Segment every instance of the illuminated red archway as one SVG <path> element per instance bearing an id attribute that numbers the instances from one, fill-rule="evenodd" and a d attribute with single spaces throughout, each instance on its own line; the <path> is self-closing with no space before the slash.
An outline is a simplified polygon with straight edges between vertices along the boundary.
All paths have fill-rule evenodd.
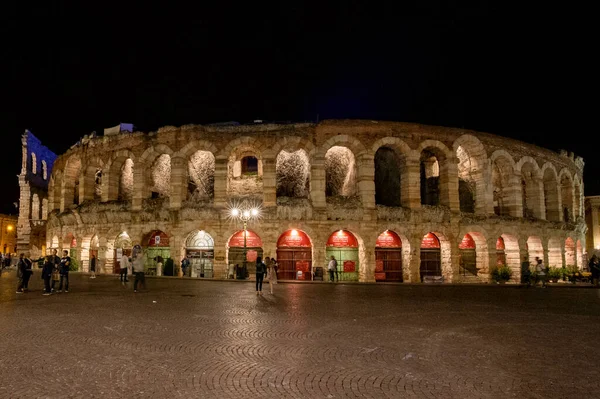
<path id="1" fill-rule="evenodd" d="M 496 243 L 496 266 L 501 266 L 506 265 L 506 261 L 505 244 L 504 239 L 500 236 L 499 236 Z"/>
<path id="2" fill-rule="evenodd" d="M 278 279 L 285 280 L 312 280 L 312 249 L 311 240 L 305 232 L 297 229 L 290 229 L 281 234 L 277 242 L 277 260 L 278 266 L 277 275 Z M 321 268 L 316 278 L 322 280 L 323 273 Z"/>
<path id="3" fill-rule="evenodd" d="M 347 230 L 338 230 L 330 235 L 326 244 L 326 256 L 329 261 L 332 255 L 337 259 L 337 270 L 335 276 L 338 281 L 358 281 L 359 256 L 358 249 L 358 241 L 354 234 Z"/>
<path id="4" fill-rule="evenodd" d="M 174 275 L 175 262 L 173 264 L 173 268 L 165 268 L 167 259 L 171 258 L 170 249 L 170 238 L 167 233 L 160 230 L 153 230 L 143 236 L 142 241 L 145 268 L 147 273 L 151 275 L 163 275 L 163 271 L 167 275 Z"/>
<path id="5" fill-rule="evenodd" d="M 255 275 L 257 257 L 263 257 L 262 240 L 256 233 L 250 230 L 240 230 L 232 235 L 228 242 L 228 260 L 229 264 L 234 266 L 234 272 L 237 279 L 244 279 Z M 245 249 L 246 255 L 244 258 L 244 236 L 245 238 Z"/>
<path id="6" fill-rule="evenodd" d="M 398 234 L 390 230 L 386 230 L 378 236 L 376 243 L 375 254 L 376 261 L 375 270 L 375 277 L 376 281 L 390 281 L 403 282 L 402 264 L 402 242 Z"/>
<path id="7" fill-rule="evenodd" d="M 476 246 L 475 242 L 471 235 L 467 233 L 460 242 L 459 247 L 459 273 L 464 276 L 477 276 Z"/>

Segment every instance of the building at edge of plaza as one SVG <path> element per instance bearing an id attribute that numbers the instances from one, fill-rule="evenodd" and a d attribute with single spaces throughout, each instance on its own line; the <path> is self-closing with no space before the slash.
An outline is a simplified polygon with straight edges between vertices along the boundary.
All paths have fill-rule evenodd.
<path id="1" fill-rule="evenodd" d="M 12 254 L 16 254 L 17 249 L 16 245 L 17 241 L 16 239 L 17 228 L 16 230 L 17 222 L 17 215 L 0 214 L 0 252 L 5 255 Z"/>
<path id="2" fill-rule="evenodd" d="M 584 266 L 586 262 L 586 227 L 584 215 L 583 159 L 565 151 L 559 153 L 520 141 L 471 130 L 397 122 L 362 120 L 328 120 L 317 123 L 268 123 L 167 126 L 150 133 L 132 131 L 131 124 L 105 130 L 103 136 L 87 136 L 55 159 L 46 151 L 47 192 L 37 193 L 41 202 L 40 219 L 45 221 L 45 242 L 31 243 L 31 250 L 68 249 L 83 271 L 88 271 L 90 255 L 96 255 L 100 273 L 117 273 L 121 254 L 130 254 L 136 244 L 144 248 L 148 272 L 161 274 L 162 270 L 154 270 L 156 257 L 171 258 L 177 266 L 186 253 L 192 262 L 189 277 L 226 279 L 230 268 L 245 261 L 251 277 L 256 256 L 278 258 L 280 280 L 312 279 L 315 268 L 326 266 L 331 254 L 337 258 L 339 281 L 382 281 L 415 282 L 442 278 L 444 282 L 490 282 L 490 268 L 504 263 L 513 270 L 512 282 L 519 282 L 521 259 L 543 258 L 547 266 Z M 24 136 L 24 167 L 19 179 L 21 186 L 19 232 L 32 228 L 34 208 L 28 165 L 32 134 Z M 260 217 L 249 221 L 245 232 L 242 222 L 231 215 L 231 208 L 242 205 L 260 207 Z"/>

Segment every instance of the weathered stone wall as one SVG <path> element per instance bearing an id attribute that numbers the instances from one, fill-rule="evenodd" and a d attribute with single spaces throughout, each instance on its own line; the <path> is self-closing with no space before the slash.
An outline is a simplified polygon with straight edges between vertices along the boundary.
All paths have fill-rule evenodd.
<path id="1" fill-rule="evenodd" d="M 307 233 L 312 242 L 313 266 L 325 266 L 325 248 L 328 236 L 342 228 L 351 231 L 359 241 L 359 276 L 361 281 L 374 281 L 376 239 L 384 230 L 392 230 L 401 236 L 405 281 L 419 281 L 421 239 L 431 231 L 441 242 L 441 270 L 447 281 L 465 281 L 459 270 L 458 245 L 467 233 L 477 244 L 478 281 L 487 281 L 490 268 L 496 264 L 496 241 L 500 236 L 509 244 L 505 251 L 508 265 L 517 272 L 522 256 L 530 256 L 527 241 L 541 242 L 540 254 L 554 262 L 566 251 L 565 242 L 569 239 L 576 243 L 574 256 L 582 267 L 585 244 L 585 224 L 583 218 L 583 161 L 570 154 L 560 154 L 529 144 L 481 132 L 405 123 L 345 120 L 332 120 L 315 124 L 212 126 L 165 127 L 151 133 L 136 132 L 88 139 L 59 156 L 55 164 L 49 189 L 51 212 L 47 229 L 48 248 L 54 241 L 62 244 L 69 233 L 74 235 L 85 268 L 90 242 L 98 242 L 99 265 L 106 273 L 112 270 L 114 240 L 125 230 L 135 243 L 140 243 L 143 235 L 153 230 L 163 230 L 170 238 L 171 255 L 177 263 L 183 254 L 185 240 L 192 231 L 205 230 L 214 240 L 216 278 L 226 278 L 229 239 L 242 225 L 233 221 L 228 212 L 232 202 L 249 199 L 262 206 L 262 218 L 248 226 L 262 238 L 264 256 L 275 256 L 277 238 L 288 229 L 300 229 Z M 292 153 L 302 149 L 308 156 L 308 179 L 303 168 L 298 168 L 300 182 L 309 181 L 309 192 L 299 189 L 298 198 L 276 195 L 281 182 L 281 152 Z M 385 206 L 377 202 L 375 189 L 386 190 L 385 181 L 375 180 L 376 154 L 379 148 L 389 148 L 398 157 L 397 168 L 393 190 L 399 190 L 399 206 Z M 345 147 L 353 158 L 349 170 L 334 170 L 342 179 L 336 183 L 327 172 L 327 152 L 334 147 Z M 434 206 L 422 205 L 421 190 L 422 170 L 432 171 L 435 164 L 435 188 L 438 197 Z M 211 153 L 215 163 L 204 168 L 214 175 L 201 181 L 189 174 L 198 169 L 197 151 Z M 233 172 L 244 156 L 257 157 L 260 171 L 254 176 L 242 176 Z M 473 197 L 472 212 L 460 212 L 459 177 L 468 181 Z M 89 174 L 95 172 L 102 168 L 102 198 L 94 200 Z M 170 174 L 159 181 L 153 168 L 158 159 L 170 159 Z M 127 162 L 133 165 L 133 187 L 123 187 L 122 169 Z M 190 184 L 197 186 L 206 180 L 213 186 L 202 191 L 213 195 L 190 195 Z M 80 182 L 78 199 L 71 196 L 73 172 Z M 163 184 L 162 197 L 151 199 L 151 189 L 158 183 Z M 504 210 L 496 212 L 493 195 L 500 196 Z M 329 196 L 327 186 L 333 182 L 341 189 Z M 550 189 L 558 190 L 552 201 L 545 201 Z M 567 220 L 562 218 L 564 208 L 574 216 Z M 349 183 L 350 189 L 343 192 L 343 183 Z M 130 196 L 121 194 L 130 189 Z"/>

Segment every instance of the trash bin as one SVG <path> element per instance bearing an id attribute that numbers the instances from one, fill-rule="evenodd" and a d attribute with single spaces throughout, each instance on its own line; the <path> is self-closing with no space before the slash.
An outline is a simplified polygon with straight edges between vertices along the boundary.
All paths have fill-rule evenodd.
<path id="1" fill-rule="evenodd" d="M 318 281 L 323 281 L 323 267 L 316 267 L 314 272 L 314 276 L 313 280 Z"/>

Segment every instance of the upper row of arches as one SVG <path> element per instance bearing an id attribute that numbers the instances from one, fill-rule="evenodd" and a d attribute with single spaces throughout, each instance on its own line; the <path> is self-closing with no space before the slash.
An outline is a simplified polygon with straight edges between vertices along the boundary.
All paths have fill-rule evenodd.
<path id="1" fill-rule="evenodd" d="M 265 196 L 265 202 L 280 197 L 312 198 L 314 206 L 332 196 L 358 197 L 367 208 L 378 205 L 414 208 L 423 205 L 445 205 L 456 211 L 538 218 L 556 221 L 573 221 L 582 214 L 583 182 L 579 172 L 557 156 L 556 160 L 540 162 L 531 156 L 513 156 L 507 150 L 495 148 L 489 155 L 483 143 L 473 135 L 465 134 L 455 139 L 450 148 L 438 140 L 424 140 L 414 149 L 398 137 L 385 137 L 366 147 L 358 139 L 345 135 L 334 136 L 317 148 L 306 138 L 288 137 L 268 147 L 258 138 L 244 137 L 233 140 L 220 150 L 210 141 L 191 141 L 177 151 L 164 144 L 149 147 L 140 152 L 133 149 L 121 149 L 106 156 L 81 157 L 77 152 L 70 154 L 60 168 L 56 163 L 50 183 L 51 209 L 61 208 L 90 199 L 140 201 L 147 198 L 168 197 L 183 200 L 222 200 L 227 197 L 252 195 Z"/>

